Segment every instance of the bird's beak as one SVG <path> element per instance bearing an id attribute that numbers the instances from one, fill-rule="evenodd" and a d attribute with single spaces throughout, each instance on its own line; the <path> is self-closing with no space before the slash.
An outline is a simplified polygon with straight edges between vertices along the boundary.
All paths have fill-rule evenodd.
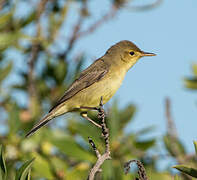
<path id="1" fill-rule="evenodd" d="M 147 52 L 143 52 L 142 50 L 141 55 L 142 57 L 147 56 L 156 56 L 156 54 Z"/>

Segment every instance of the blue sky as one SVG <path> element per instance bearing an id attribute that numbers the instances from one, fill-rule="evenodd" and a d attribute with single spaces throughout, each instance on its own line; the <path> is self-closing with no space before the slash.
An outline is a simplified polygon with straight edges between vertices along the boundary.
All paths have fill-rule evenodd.
<path id="1" fill-rule="evenodd" d="M 162 135 L 166 130 L 166 124 L 164 104 L 165 97 L 169 97 L 172 102 L 172 114 L 176 124 L 177 129 L 181 139 L 187 147 L 189 151 L 194 151 L 193 142 L 196 138 L 197 133 L 196 129 L 197 105 L 196 107 L 197 92 L 192 91 L 185 88 L 183 78 L 192 75 L 192 71 L 191 67 L 193 63 L 197 62 L 197 33 L 197 25 L 196 23 L 197 13 L 196 9 L 197 5 L 197 1 L 193 0 L 183 1 L 184 0 L 164 1 L 160 7 L 149 11 L 141 12 L 133 12 L 126 10 L 122 10 L 112 21 L 108 22 L 91 35 L 81 41 L 75 49 L 85 50 L 90 64 L 94 58 L 100 57 L 113 44 L 121 40 L 130 40 L 137 44 L 142 50 L 156 53 L 157 57 L 142 58 L 128 73 L 124 81 L 122 86 L 116 95 L 119 100 L 121 107 L 129 103 L 134 103 L 138 107 L 138 111 L 135 117 L 135 121 L 129 129 L 134 131 L 150 125 L 155 125 L 156 127 L 154 135 Z M 101 1 L 93 1 L 91 5 L 94 12 L 98 17 L 102 15 L 101 9 L 105 9 L 109 4 L 103 0 Z"/>

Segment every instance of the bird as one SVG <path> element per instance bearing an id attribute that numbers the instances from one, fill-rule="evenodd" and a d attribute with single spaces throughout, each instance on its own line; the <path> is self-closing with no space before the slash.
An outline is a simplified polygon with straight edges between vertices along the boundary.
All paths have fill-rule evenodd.
<path id="1" fill-rule="evenodd" d="M 99 127 L 101 126 L 92 120 L 87 116 L 87 112 L 95 107 L 98 107 L 102 96 L 103 104 L 107 103 L 112 97 L 120 87 L 125 76 L 129 69 L 141 58 L 147 56 L 154 56 L 157 54 L 145 52 L 136 46 L 133 42 L 126 40 L 122 40 L 109 48 L 104 55 L 93 62 L 87 69 L 83 70 L 79 76 L 67 89 L 64 94 L 42 119 L 34 125 L 32 129 L 27 133 L 25 137 L 29 137 L 39 129 L 44 126 L 50 121 L 56 117 L 64 114 L 70 112 L 79 112 L 82 117 L 90 121 Z"/>

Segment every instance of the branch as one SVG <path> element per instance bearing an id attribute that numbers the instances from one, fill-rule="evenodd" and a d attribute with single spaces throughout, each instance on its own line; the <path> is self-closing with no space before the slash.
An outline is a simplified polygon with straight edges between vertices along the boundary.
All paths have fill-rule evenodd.
<path id="1" fill-rule="evenodd" d="M 160 4 L 164 1 L 162 0 L 156 0 L 154 3 L 146 5 L 138 6 L 131 6 L 126 8 L 133 11 L 143 11 L 152 9 L 158 7 L 160 5 L 162 5 Z"/>
<path id="2" fill-rule="evenodd" d="M 125 174 L 129 174 L 128 173 L 130 169 L 130 165 L 133 161 L 134 162 L 137 164 L 138 168 L 138 170 L 139 180 L 148 180 L 148 177 L 147 177 L 145 169 L 142 163 L 138 160 L 131 160 L 127 162 L 126 162 L 124 166 L 125 170 Z"/>
<path id="3" fill-rule="evenodd" d="M 2 10 L 6 2 L 4 1 L 6 0 L 0 0 L 0 10 Z"/>
<path id="4" fill-rule="evenodd" d="M 103 137 L 105 142 L 105 152 L 102 156 L 101 154 L 98 150 L 95 144 L 91 138 L 89 137 L 88 137 L 90 145 L 91 145 L 98 159 L 93 167 L 90 171 L 89 175 L 87 179 L 90 180 L 94 180 L 94 178 L 97 172 L 100 172 L 101 170 L 100 168 L 102 164 L 103 164 L 105 160 L 111 159 L 110 154 L 109 136 L 109 130 L 106 125 L 105 120 L 105 113 L 103 107 L 102 98 L 101 96 L 100 107 L 98 109 L 98 118 L 101 120 L 102 134 Z"/>
<path id="5" fill-rule="evenodd" d="M 117 12 L 118 8 L 116 6 L 112 6 L 111 10 L 105 15 L 100 19 L 93 24 L 85 30 L 81 32 L 80 31 L 77 35 L 77 38 L 80 38 L 89 34 L 93 32 L 100 26 L 107 21 L 115 16 Z"/>
<path id="6" fill-rule="evenodd" d="M 177 138 L 177 132 L 174 121 L 172 117 L 170 109 L 171 109 L 171 103 L 169 98 L 166 98 L 165 105 L 166 103 L 166 112 L 167 126 L 168 134 L 174 137 L 175 138 Z"/>
<path id="7" fill-rule="evenodd" d="M 31 99 L 32 98 L 37 97 L 36 94 L 35 81 L 34 74 L 34 70 L 36 61 L 38 58 L 41 47 L 39 42 L 36 42 L 32 44 L 31 51 L 31 56 L 28 63 L 29 67 L 28 77 L 28 81 L 29 85 L 28 86 L 28 91 Z M 36 14 L 37 32 L 36 36 L 37 36 L 39 40 L 39 38 L 41 35 L 41 29 L 40 20 L 41 16 L 44 11 L 46 4 L 49 1 L 47 0 L 41 0 L 37 7 Z M 30 105 L 29 109 L 32 110 L 32 106 L 31 101 L 33 100 L 30 100 Z"/>
<path id="8" fill-rule="evenodd" d="M 74 45 L 80 38 L 88 35 L 94 32 L 96 29 L 107 21 L 114 17 L 116 15 L 118 8 L 116 6 L 112 5 L 112 6 L 108 13 L 102 17 L 89 27 L 86 30 L 82 31 L 81 32 L 81 27 L 85 19 L 86 15 L 83 13 L 87 11 L 87 3 L 88 2 L 84 1 L 83 7 L 82 7 L 80 12 L 80 16 L 78 20 L 73 29 L 73 33 L 70 38 L 68 42 L 68 46 L 64 53 L 59 56 L 63 57 L 65 60 L 66 58 L 74 46 Z"/>

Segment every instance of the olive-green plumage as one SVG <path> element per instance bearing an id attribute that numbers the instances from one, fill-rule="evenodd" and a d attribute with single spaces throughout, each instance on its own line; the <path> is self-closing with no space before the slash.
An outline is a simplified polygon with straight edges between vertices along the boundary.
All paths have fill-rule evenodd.
<path id="1" fill-rule="evenodd" d="M 28 136 L 32 134 L 41 127 L 48 123 L 52 119 L 68 112 L 77 111 L 81 112 L 83 111 L 87 111 L 87 109 L 82 109 L 79 107 L 96 107 L 99 105 L 101 96 L 103 97 L 103 102 L 104 104 L 110 100 L 110 99 L 115 93 L 119 88 L 124 78 L 126 73 L 138 60 L 140 58 L 144 56 L 152 56 L 156 55 L 152 53 L 147 53 L 140 50 L 136 45 L 129 41 L 121 41 L 108 49 L 104 56 L 98 59 L 86 69 L 82 72 L 78 79 L 76 79 L 73 83 L 68 89 L 63 96 L 49 112 L 45 117 L 38 122 L 26 136 Z"/>

